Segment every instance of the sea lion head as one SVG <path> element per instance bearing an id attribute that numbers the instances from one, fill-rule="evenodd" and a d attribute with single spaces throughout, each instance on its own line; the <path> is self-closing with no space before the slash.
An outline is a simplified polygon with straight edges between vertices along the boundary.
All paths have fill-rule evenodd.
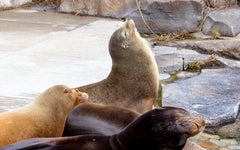
<path id="1" fill-rule="evenodd" d="M 148 47 L 144 39 L 141 38 L 139 34 L 136 30 L 134 21 L 130 19 L 127 19 L 124 24 L 115 31 L 112 35 L 110 39 L 109 46 L 109 51 L 111 56 L 114 61 L 115 59 L 121 61 L 122 59 L 124 60 L 128 60 L 129 62 L 130 57 L 132 60 L 132 56 L 135 54 L 140 52 L 141 51 L 141 47 Z"/>
<path id="2" fill-rule="evenodd" d="M 84 102 L 88 99 L 88 94 L 86 93 L 80 92 L 78 89 L 69 87 L 70 86 L 62 85 L 56 85 L 48 89 L 38 97 L 38 101 L 39 101 L 46 104 L 55 105 L 59 104 L 66 105 L 72 105 L 68 108 L 72 108 L 77 105 Z"/>
<path id="3" fill-rule="evenodd" d="M 86 101 L 88 98 L 88 94 L 86 93 L 81 92 L 76 88 L 72 88 L 66 87 L 64 90 L 64 96 L 69 97 L 67 98 L 75 100 L 74 106 L 75 106 Z"/>
<path id="4" fill-rule="evenodd" d="M 188 138 L 197 134 L 203 130 L 205 126 L 204 120 L 202 118 L 198 117 L 191 116 L 186 110 L 180 108 L 170 107 L 163 107 L 161 108 L 152 110 L 144 114 L 137 119 L 133 122 L 120 133 L 119 132 L 119 136 L 121 143 L 127 143 L 131 149 L 146 149 L 153 150 L 158 149 L 179 150 L 183 148 Z"/>
<path id="5" fill-rule="evenodd" d="M 157 109 L 153 110 L 146 114 L 151 118 L 149 123 L 150 127 L 150 132 L 154 138 L 154 143 L 159 145 L 160 147 L 166 145 L 170 148 L 173 147 L 184 146 L 188 138 L 193 136 L 201 132 L 205 127 L 205 123 L 203 119 L 202 118 L 190 115 L 186 110 L 180 108 L 170 107 L 164 107 Z"/>

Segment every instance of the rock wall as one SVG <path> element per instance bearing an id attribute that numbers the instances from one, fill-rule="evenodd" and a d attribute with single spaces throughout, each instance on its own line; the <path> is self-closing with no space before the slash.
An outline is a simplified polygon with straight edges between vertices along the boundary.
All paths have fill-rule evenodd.
<path id="1" fill-rule="evenodd" d="M 237 4 L 237 0 L 207 0 L 211 7 L 218 7 L 227 6 L 236 5 Z"/>
<path id="2" fill-rule="evenodd" d="M 229 9 L 212 10 L 207 17 L 204 23 L 202 32 L 205 34 L 211 35 L 214 30 L 215 30 L 224 36 L 237 36 L 240 32 L 240 7 L 234 6 L 236 7 L 227 8 Z"/>
<path id="3" fill-rule="evenodd" d="M 158 33 L 161 32 L 174 32 L 185 29 L 190 32 L 194 32 L 198 31 L 198 23 L 201 19 L 203 14 L 204 6 L 203 0 L 142 0 L 138 0 L 144 17 L 147 23 L 152 29 L 153 31 Z M 109 17 L 120 18 L 130 18 L 134 20 L 139 31 L 145 33 L 150 33 L 149 29 L 147 29 L 143 21 L 136 3 L 136 0 L 74 0 L 76 1 L 68 0 L 64 0 L 61 5 L 59 9 L 60 12 L 66 12 L 71 13 L 73 12 L 77 14 L 84 15 L 89 15 Z"/>
<path id="4" fill-rule="evenodd" d="M 175 32 L 186 29 L 189 32 L 196 32 L 200 30 L 199 26 L 203 23 L 203 34 L 212 34 L 211 30 L 212 31 L 216 29 L 221 35 L 228 36 L 236 36 L 239 34 L 240 30 L 239 24 L 240 16 L 239 14 L 240 10 L 238 5 L 240 0 L 63 0 L 59 8 L 59 12 L 75 13 L 79 15 L 88 15 L 108 17 L 119 18 L 130 18 L 134 20 L 139 31 L 143 33 L 151 33 L 144 22 L 142 17 L 139 11 L 138 4 L 146 22 L 155 33 L 159 33 L 166 32 L 164 33 Z M 218 9 L 212 10 L 206 18 L 205 20 L 202 20 L 204 15 L 203 13 L 206 7 L 206 6 L 213 7 L 229 7 L 229 9 L 220 10 Z"/>
<path id="5" fill-rule="evenodd" d="M 22 5 L 28 2 L 31 2 L 33 0 L 0 0 L 0 8 L 14 7 L 17 6 Z"/>

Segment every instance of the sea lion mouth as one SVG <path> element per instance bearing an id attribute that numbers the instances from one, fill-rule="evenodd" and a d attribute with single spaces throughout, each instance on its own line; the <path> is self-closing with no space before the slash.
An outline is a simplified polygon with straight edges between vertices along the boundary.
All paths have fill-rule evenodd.
<path id="1" fill-rule="evenodd" d="M 82 103 L 88 100 L 88 94 L 87 93 L 79 92 L 79 97 L 78 101 L 81 103 Z"/>

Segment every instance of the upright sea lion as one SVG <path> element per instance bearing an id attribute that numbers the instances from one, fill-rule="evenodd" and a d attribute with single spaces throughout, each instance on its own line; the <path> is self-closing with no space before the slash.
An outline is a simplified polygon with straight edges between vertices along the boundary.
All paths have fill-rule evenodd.
<path id="1" fill-rule="evenodd" d="M 70 112 L 65 125 L 63 136 L 70 136 L 87 134 L 108 135 L 112 135 L 118 133 L 130 123 L 138 117 L 140 116 L 140 114 L 134 111 L 124 108 L 99 104 L 90 103 L 84 102 L 86 103 L 80 104 L 76 109 L 76 107 Z"/>
<path id="2" fill-rule="evenodd" d="M 109 46 L 109 50 L 112 60 L 112 68 L 110 73 L 107 78 L 99 82 L 88 85 L 83 86 L 77 88 L 81 91 L 85 92 L 89 94 L 89 102 L 99 103 L 109 105 L 113 105 L 122 107 L 134 110 L 141 113 L 151 110 L 158 93 L 159 78 L 158 77 L 158 68 L 156 62 L 152 53 L 149 47 L 146 43 L 144 39 L 141 38 L 135 29 L 135 23 L 131 20 L 126 20 L 126 22 L 117 30 L 113 33 L 110 39 Z"/>
<path id="3" fill-rule="evenodd" d="M 22 140 L 30 138 L 39 137 L 58 137 L 62 136 L 66 119 L 68 115 L 72 108 L 78 104 L 83 102 L 87 99 L 88 95 L 80 92 L 76 89 L 72 88 L 62 85 L 58 85 L 50 88 L 43 93 L 32 102 L 22 108 L 6 112 L 0 114 L 0 147 Z"/>
<path id="4" fill-rule="evenodd" d="M 188 138 L 197 134 L 203 130 L 205 126 L 204 120 L 198 117 L 190 116 L 188 112 L 184 110 L 179 108 L 169 107 L 163 107 L 148 112 L 144 114 L 135 120 L 119 133 L 111 136 L 91 135 L 85 135 L 68 137 L 52 138 L 38 138 L 26 140 L 1 148 L 0 149 L 3 150 L 22 149 L 26 150 L 30 149 L 53 150 L 115 150 L 182 150 Z"/>

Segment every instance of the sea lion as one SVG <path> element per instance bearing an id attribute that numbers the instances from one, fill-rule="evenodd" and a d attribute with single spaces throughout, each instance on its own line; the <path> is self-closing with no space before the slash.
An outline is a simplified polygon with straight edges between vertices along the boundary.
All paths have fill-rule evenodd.
<path id="1" fill-rule="evenodd" d="M 76 107 L 70 112 L 65 125 L 63 136 L 70 136 L 88 134 L 108 135 L 112 135 L 118 133 L 130 123 L 138 117 L 140 116 L 140 114 L 134 111 L 124 108 L 99 104 L 90 103 L 84 102 L 86 103 L 79 104 L 77 109 Z"/>
<path id="2" fill-rule="evenodd" d="M 183 109 L 171 107 L 164 107 L 157 109 L 155 109 L 144 114 L 139 117 L 125 128 L 120 133 L 109 136 L 97 135 L 84 135 L 68 137 L 52 138 L 43 138 L 31 139 L 23 141 L 1 148 L 1 150 L 23 149 L 27 150 L 30 149 L 53 150 L 69 150 L 67 149 L 76 150 L 182 150 L 188 138 L 197 134 L 203 130 L 205 126 L 204 120 L 199 117 L 190 116 L 188 112 Z"/>
<path id="3" fill-rule="evenodd" d="M 109 44 L 109 50 L 112 60 L 112 68 L 110 73 L 107 78 L 99 82 L 79 87 L 77 88 L 81 91 L 88 93 L 89 97 L 89 102 L 100 103 L 102 104 L 118 106 L 126 108 L 131 109 L 140 113 L 143 113 L 147 111 L 152 110 L 153 105 L 158 93 L 159 80 L 158 75 L 158 68 L 156 62 L 152 53 L 148 45 L 143 38 L 141 38 L 135 29 L 135 23 L 131 20 L 127 19 L 123 25 L 113 33 L 110 39 Z"/>
<path id="4" fill-rule="evenodd" d="M 68 115 L 72 108 L 78 104 L 83 102 L 87 99 L 88 95 L 84 93 L 79 92 L 77 89 L 68 87 L 63 85 L 57 85 L 50 88 L 44 92 L 33 101 L 25 106 L 21 108 L 7 112 L 1 113 L 0 116 L 0 147 L 6 145 L 22 140 L 30 138 L 39 137 L 58 137 L 62 136 L 66 119 Z"/>

